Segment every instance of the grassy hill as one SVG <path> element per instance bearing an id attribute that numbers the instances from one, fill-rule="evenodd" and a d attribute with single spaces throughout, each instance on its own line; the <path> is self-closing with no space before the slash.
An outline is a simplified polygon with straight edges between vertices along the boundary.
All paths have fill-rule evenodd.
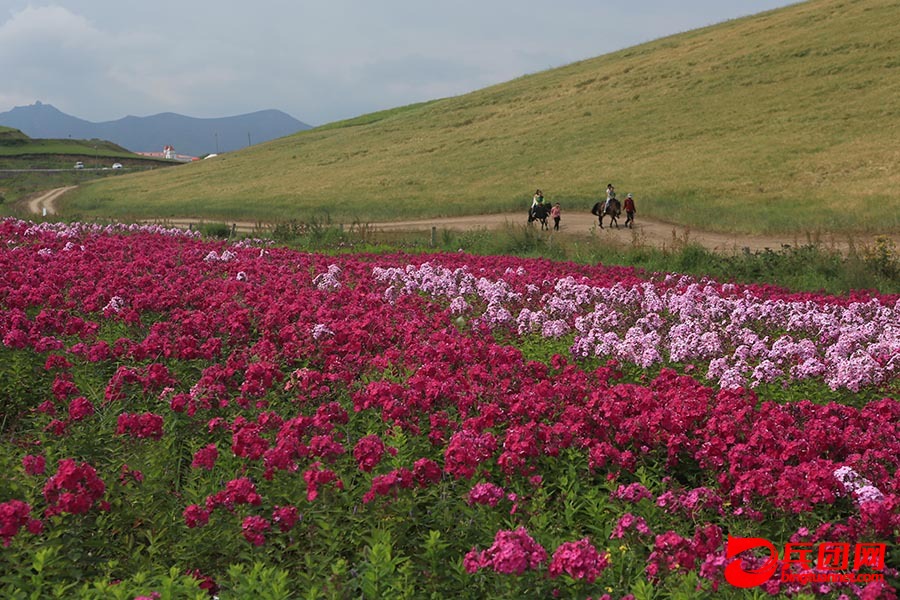
<path id="1" fill-rule="evenodd" d="M 26 143 L 30 139 L 19 130 L 7 127 L 0 126 L 0 147 Z"/>
<path id="2" fill-rule="evenodd" d="M 115 178 L 86 185 L 66 202 L 72 213 L 121 217 L 186 216 L 226 219 L 272 220 L 313 216 L 373 220 L 525 210 L 535 187 L 568 210 L 587 210 L 609 182 L 636 196 L 639 214 L 704 228 L 732 231 L 895 231 L 900 229 L 900 145 L 900 27 L 900 4 L 894 0 L 816 0 L 677 35 L 456 97 L 360 116 L 178 169 Z"/>
<path id="3" fill-rule="evenodd" d="M 66 155 L 90 158 L 139 158 L 138 156 L 122 147 L 104 140 L 50 139 L 32 139 L 16 129 L 0 126 L 0 160 L 25 156 L 53 156 Z M 72 162 L 67 158 L 66 163 Z"/>

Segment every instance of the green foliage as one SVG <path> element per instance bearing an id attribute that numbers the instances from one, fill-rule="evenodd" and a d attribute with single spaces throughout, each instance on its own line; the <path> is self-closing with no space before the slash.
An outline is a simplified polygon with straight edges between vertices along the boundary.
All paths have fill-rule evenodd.
<path id="1" fill-rule="evenodd" d="M 131 600 L 138 596 L 150 597 L 154 593 L 159 594 L 159 600 L 208 600 L 209 594 L 205 591 L 200 589 L 198 580 L 180 572 L 174 567 L 165 572 L 151 573 L 141 572 L 122 580 L 97 580 L 93 582 L 83 584 L 78 592 L 78 597 L 91 600 L 104 600 L 108 599 L 123 600 Z"/>
<path id="2" fill-rule="evenodd" d="M 900 279 L 900 254 L 897 249 L 895 244 L 888 238 L 883 236 L 878 236 L 871 247 L 866 247 L 863 252 L 862 260 L 865 265 L 875 273 L 887 279 Z"/>
<path id="3" fill-rule="evenodd" d="M 395 552 L 389 530 L 373 531 L 372 540 L 364 552 L 365 560 L 360 567 L 360 586 L 363 597 L 374 599 L 389 597 L 394 598 L 413 598 L 414 588 L 410 570 L 408 566 L 409 559 L 401 556 L 393 556 Z"/>
<path id="4" fill-rule="evenodd" d="M 538 334 L 534 334 L 529 336 L 523 336 L 515 340 L 514 345 L 522 351 L 523 357 L 527 360 L 532 360 L 542 362 L 548 364 L 554 355 L 569 356 L 569 349 L 573 343 L 574 335 L 569 335 L 556 339 L 544 338 Z"/>
<path id="5" fill-rule="evenodd" d="M 61 560 L 55 548 L 47 547 L 35 550 L 30 562 L 13 571 L 9 571 L 0 577 L 0 589 L 3 593 L 3 597 L 12 599 L 63 598 L 70 597 L 72 591 L 76 584 L 70 581 L 59 581 L 53 577 L 52 563 L 57 563 Z"/>
<path id="6" fill-rule="evenodd" d="M 16 350 L 0 345 L 0 364 L 2 368 L 0 380 L 0 436 L 8 434 L 15 430 L 20 420 L 26 417 L 29 411 L 42 402 L 52 379 L 43 368 L 44 358 L 29 350 Z"/>
<path id="7" fill-rule="evenodd" d="M 289 580 L 290 573 L 275 566 L 267 566 L 256 561 L 249 570 L 243 564 L 234 564 L 228 569 L 227 578 L 223 583 L 218 596 L 223 600 L 238 600 L 246 598 L 257 598 L 261 600 L 285 600 L 296 596 L 290 592 Z"/>
<path id="8" fill-rule="evenodd" d="M 197 226 L 197 230 L 201 232 L 204 236 L 224 239 L 228 239 L 231 235 L 231 226 L 225 223 L 204 223 Z"/>
<path id="9" fill-rule="evenodd" d="M 366 227 L 358 223 L 354 223 L 345 230 L 344 226 L 331 224 L 327 217 L 321 219 L 316 217 L 306 221 L 301 221 L 294 219 L 277 223 L 271 230 L 271 236 L 275 241 L 289 244 L 293 247 L 300 249 L 329 248 L 339 248 L 351 243 L 352 239 L 359 243 L 365 243 L 368 231 Z"/>

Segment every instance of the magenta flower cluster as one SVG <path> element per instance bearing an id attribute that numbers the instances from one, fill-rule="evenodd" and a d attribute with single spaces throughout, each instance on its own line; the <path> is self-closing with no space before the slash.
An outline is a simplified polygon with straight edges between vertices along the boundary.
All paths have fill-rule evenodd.
<path id="1" fill-rule="evenodd" d="M 317 525 L 309 513 L 336 504 L 369 518 L 409 500 L 404 517 L 434 509 L 495 523 L 488 532 L 455 547 L 468 573 L 565 577 L 584 584 L 603 581 L 616 560 L 601 543 L 630 547 L 636 570 L 652 580 L 690 572 L 709 582 L 722 582 L 725 525 L 749 532 L 772 519 L 787 522 L 790 533 L 809 523 L 807 540 L 897 540 L 900 529 L 900 403 L 895 398 L 900 340 L 897 298 L 860 293 L 843 298 L 643 274 L 633 270 L 510 258 L 435 255 L 317 256 L 282 249 L 212 243 L 164 230 L 39 225 L 9 219 L 0 222 L 0 353 L 29 357 L 46 386 L 25 413 L 42 445 L 26 440 L 8 447 L 15 470 L 9 498 L 0 498 L 0 539 L 9 545 L 77 520 L 89 528 L 94 512 L 138 501 L 146 487 L 170 482 L 132 459 L 178 445 L 184 458 L 176 514 L 165 517 L 186 536 L 231 536 L 249 552 L 290 546 L 295 536 L 313 538 Z M 565 484 L 607 506 L 609 539 L 586 538 L 584 527 L 557 538 L 534 523 L 562 520 L 540 512 L 584 499 L 566 496 Z M 824 384 L 835 390 L 881 390 L 881 398 L 859 408 L 813 398 L 783 404 L 762 396 L 767 382 Z M 571 340 L 571 353 L 530 361 L 514 343 L 542 337 Z M 109 451 L 102 461 L 63 452 L 88 432 Z M 668 366 L 627 381 L 623 365 Z M 85 385 L 85 373 L 101 374 L 101 385 Z M 600 357 L 595 367 L 585 368 L 584 357 Z M 648 472 L 669 475 L 653 481 Z"/>

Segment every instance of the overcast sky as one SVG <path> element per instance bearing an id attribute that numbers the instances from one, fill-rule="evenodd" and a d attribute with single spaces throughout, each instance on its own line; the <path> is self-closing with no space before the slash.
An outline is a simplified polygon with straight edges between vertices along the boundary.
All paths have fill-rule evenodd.
<path id="1" fill-rule="evenodd" d="M 598 0 L 453 0 L 446 2 L 423 0 L 215 0 L 0 0 L 0 112 L 40 100 L 72 115 L 95 122 L 171 111 L 194 117 L 225 117 L 273 108 L 315 125 L 420 101 L 456 95 L 676 33 L 794 3 L 788 0 L 639 0 L 613 2 Z"/>

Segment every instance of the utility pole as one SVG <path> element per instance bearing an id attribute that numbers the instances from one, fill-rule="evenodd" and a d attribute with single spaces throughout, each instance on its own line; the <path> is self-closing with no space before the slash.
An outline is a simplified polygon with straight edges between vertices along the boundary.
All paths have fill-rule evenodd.
<path id="1" fill-rule="evenodd" d="M 248 147 L 252 145 L 251 140 L 251 136 L 249 131 L 248 133 Z"/>

